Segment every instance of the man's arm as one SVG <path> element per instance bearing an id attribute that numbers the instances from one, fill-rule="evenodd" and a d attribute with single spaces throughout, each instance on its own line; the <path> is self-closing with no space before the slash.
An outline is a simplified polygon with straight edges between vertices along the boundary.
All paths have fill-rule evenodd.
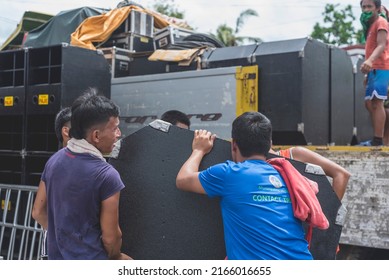
<path id="1" fill-rule="evenodd" d="M 32 211 L 32 215 L 33 219 L 37 221 L 44 229 L 48 229 L 47 205 L 46 187 L 44 182 L 40 181 L 38 189 Z"/>
<path id="2" fill-rule="evenodd" d="M 119 204 L 120 192 L 117 193 L 101 202 L 101 206 L 100 222 L 102 233 L 102 239 L 103 245 L 108 255 L 109 259 L 123 260 L 132 258 L 121 252 L 122 240 L 122 233 L 119 226 Z"/>
<path id="3" fill-rule="evenodd" d="M 294 159 L 302 162 L 315 164 L 320 166 L 323 170 L 326 175 L 332 178 L 332 186 L 334 191 L 337 195 L 341 201 L 345 193 L 348 182 L 351 175 L 347 170 L 336 163 L 330 160 L 315 152 L 310 150 L 303 147 L 293 147 L 293 157 Z"/>
<path id="4" fill-rule="evenodd" d="M 216 136 L 205 130 L 195 130 L 194 137 L 192 144 L 192 153 L 188 159 L 181 168 L 177 176 L 176 180 L 176 184 L 177 188 L 182 190 L 187 191 L 203 194 L 205 194 L 205 190 L 204 190 L 198 177 L 199 173 L 199 167 L 202 160 L 205 155 L 211 151 Z"/>
<path id="5" fill-rule="evenodd" d="M 387 31 L 385 30 L 379 30 L 377 34 L 377 46 L 374 50 L 373 52 L 368 59 L 366 59 L 361 66 L 361 72 L 365 74 L 369 73 L 372 69 L 372 65 L 375 60 L 380 56 L 387 46 L 386 45 L 387 35 Z"/>

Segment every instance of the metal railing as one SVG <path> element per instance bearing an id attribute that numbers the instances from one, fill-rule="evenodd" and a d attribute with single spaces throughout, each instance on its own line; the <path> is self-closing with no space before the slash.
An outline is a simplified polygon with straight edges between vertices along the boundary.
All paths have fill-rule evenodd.
<path id="1" fill-rule="evenodd" d="M 0 216 L 0 259 L 9 260 L 34 260 L 41 259 L 41 253 L 43 230 L 39 224 L 32 218 L 31 214 L 36 193 L 38 188 L 35 186 L 0 184 L 0 197 L 1 201 Z"/>

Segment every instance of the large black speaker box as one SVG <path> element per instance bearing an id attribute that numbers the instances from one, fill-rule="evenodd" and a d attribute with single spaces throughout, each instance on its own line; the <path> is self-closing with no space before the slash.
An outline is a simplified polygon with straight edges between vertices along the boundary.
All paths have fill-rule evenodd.
<path id="1" fill-rule="evenodd" d="M 250 45 L 232 47 L 228 47 L 218 48 L 214 49 L 212 53 L 209 56 L 206 61 L 206 68 L 215 68 L 235 66 L 248 66 L 252 65 L 253 55 L 258 45 L 254 44 Z"/>
<path id="2" fill-rule="evenodd" d="M 259 72 L 259 111 L 264 113 L 272 121 L 273 129 L 273 145 L 280 145 L 304 145 L 310 143 L 316 145 L 327 144 L 329 140 L 330 100 L 329 96 L 330 90 L 330 79 L 329 75 L 330 63 L 329 54 L 330 50 L 327 45 L 308 38 L 263 43 L 258 46 L 254 54 L 255 62 L 258 66 Z"/>
<path id="3" fill-rule="evenodd" d="M 226 256 L 224 244 L 222 219 L 218 200 L 209 198 L 205 196 L 181 191 L 176 188 L 175 181 L 177 173 L 192 152 L 193 131 L 183 129 L 165 124 L 158 120 L 145 127 L 133 133 L 122 139 L 120 151 L 116 158 L 112 158 L 108 161 L 118 170 L 126 187 L 121 193 L 120 204 L 120 224 L 123 234 L 123 252 L 127 253 L 135 259 L 181 259 L 185 260 L 196 259 L 222 259 Z M 318 183 L 320 190 L 318 196 L 322 208 L 330 223 L 330 228 L 325 231 L 314 229 L 311 244 L 311 251 L 315 259 L 335 259 L 336 247 L 339 241 L 341 230 L 341 226 L 334 224 L 340 204 L 326 176 L 312 174 L 305 172 L 305 164 L 291 160 L 292 164 L 304 175 Z M 231 159 L 230 142 L 217 138 L 213 150 L 202 160 L 200 171 L 210 166 Z"/>
<path id="4" fill-rule="evenodd" d="M 77 97 L 90 87 L 94 87 L 98 89 L 100 93 L 110 98 L 110 84 L 111 78 L 109 66 L 103 54 L 100 52 L 77 47 L 73 47 L 65 44 L 46 47 L 36 48 L 32 48 L 28 50 L 28 72 L 26 94 L 26 136 L 28 140 L 26 143 L 26 150 L 31 151 L 56 151 L 58 147 L 54 129 L 54 121 L 56 113 L 62 108 L 70 106 Z"/>
<path id="5" fill-rule="evenodd" d="M 31 185 L 37 185 L 46 160 L 58 149 L 58 142 L 54 129 L 54 122 L 55 116 L 59 110 L 72 104 L 74 100 L 90 87 L 96 87 L 100 93 L 110 98 L 111 80 L 110 68 L 103 54 L 99 52 L 71 46 L 67 44 L 56 45 L 36 48 L 29 48 L 0 52 L 0 161 L 6 161 L 12 154 L 12 158 L 21 157 L 16 160 L 12 160 L 12 164 L 19 162 L 21 166 L 16 166 L 11 176 L 7 176 L 7 170 L 5 165 L 0 171 L 0 182 L 5 183 L 12 182 Z"/>
<path id="6" fill-rule="evenodd" d="M 0 52 L 0 115 L 20 115 L 24 113 L 25 96 L 24 96 L 26 56 L 26 52 L 25 49 L 21 49 L 17 50 L 12 50 L 4 51 Z"/>
<path id="7" fill-rule="evenodd" d="M 206 68 L 213 68 L 235 66 L 258 65 L 259 75 L 258 83 L 259 94 L 258 111 L 265 113 L 271 119 L 273 126 L 273 144 L 278 145 L 324 145 L 328 144 L 345 145 L 349 144 L 353 133 L 353 67 L 349 56 L 346 51 L 307 37 L 298 39 L 270 42 L 236 47 L 218 48 L 214 50 L 208 58 L 206 64 Z"/>
<path id="8" fill-rule="evenodd" d="M 90 87 L 94 87 L 98 89 L 100 93 L 110 98 L 110 68 L 104 56 L 101 52 L 85 49 L 64 44 L 46 47 L 28 49 L 28 77 L 27 100 L 27 114 L 56 114 L 61 108 L 70 106 L 75 99 Z"/>
<path id="9" fill-rule="evenodd" d="M 354 109 L 353 105 L 354 91 L 354 72 L 352 60 L 345 50 L 334 47 L 330 49 L 330 62 L 331 60 L 330 69 L 330 119 L 329 142 L 338 145 L 345 145 L 350 144 L 353 133 L 354 121 L 353 117 Z"/>
<path id="10" fill-rule="evenodd" d="M 0 52 L 0 150 L 11 151 L 18 151 L 22 149 L 23 123 L 25 108 L 25 84 L 26 52 L 23 48 L 19 50 L 5 51 Z"/>
<path id="11" fill-rule="evenodd" d="M 173 126 L 167 126 L 167 132 L 156 129 L 149 125 L 124 138 L 121 142 L 120 152 L 117 159 L 110 159 L 110 163 L 118 170 L 126 187 L 121 193 L 120 204 L 120 224 L 123 235 L 123 251 L 135 259 L 181 259 L 185 260 L 194 259 L 223 259 L 226 255 L 224 243 L 222 219 L 218 201 L 202 195 L 181 191 L 176 188 L 175 179 L 180 168 L 189 156 L 191 152 L 191 143 L 193 139 L 193 132 Z M 205 157 L 200 169 L 226 160 L 230 153 L 230 145 L 226 142 L 217 139 L 214 151 Z"/>
<path id="12" fill-rule="evenodd" d="M 5 152 L 5 151 L 0 153 L 0 182 L 4 184 L 21 184 L 22 180 L 22 174 L 23 162 L 21 157 L 19 153 L 13 152 Z"/>

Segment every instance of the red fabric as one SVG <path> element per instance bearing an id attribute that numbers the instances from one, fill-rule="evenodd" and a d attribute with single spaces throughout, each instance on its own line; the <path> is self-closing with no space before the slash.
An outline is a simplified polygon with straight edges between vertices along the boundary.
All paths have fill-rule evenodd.
<path id="1" fill-rule="evenodd" d="M 292 158 L 291 155 L 291 150 L 290 148 L 288 149 L 280 150 L 278 151 L 278 155 L 283 157 L 286 158 Z"/>
<path id="2" fill-rule="evenodd" d="M 321 208 L 320 204 L 316 196 L 318 192 L 318 187 L 317 183 L 300 174 L 298 170 L 294 168 L 292 164 L 287 160 L 283 158 L 274 158 L 267 161 L 269 163 L 278 171 L 283 178 L 289 191 L 295 217 L 308 223 L 308 225 L 322 229 L 326 229 L 329 227 L 329 223 Z"/>
<path id="3" fill-rule="evenodd" d="M 311 224 L 310 226 L 309 224 L 307 232 L 305 236 L 305 237 L 308 242 L 308 249 L 310 249 L 312 237 L 313 232 L 313 228 Z"/>

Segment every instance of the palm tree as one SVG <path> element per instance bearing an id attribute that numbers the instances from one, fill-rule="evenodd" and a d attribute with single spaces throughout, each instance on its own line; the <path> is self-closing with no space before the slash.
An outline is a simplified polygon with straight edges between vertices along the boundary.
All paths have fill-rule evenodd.
<path id="1" fill-rule="evenodd" d="M 155 3 L 154 2 L 153 9 L 156 11 L 162 14 L 167 16 L 172 17 L 179 19 L 184 19 L 185 15 L 185 12 L 180 10 L 177 8 L 175 3 L 174 0 L 160 0 Z"/>
<path id="2" fill-rule="evenodd" d="M 237 44 L 235 33 L 233 29 L 225 24 L 221 24 L 223 25 L 219 25 L 216 31 L 216 38 L 222 42 L 225 46 L 236 46 Z"/>
<path id="3" fill-rule="evenodd" d="M 244 24 L 245 20 L 250 16 L 258 16 L 258 14 L 255 10 L 249 9 L 242 11 L 236 21 L 236 25 L 235 28 L 230 27 L 225 24 L 219 25 L 216 31 L 216 38 L 226 45 L 227 46 L 236 46 L 243 43 L 246 40 L 254 42 L 259 42 L 263 41 L 259 38 L 246 36 L 237 36 L 237 35 Z"/>

